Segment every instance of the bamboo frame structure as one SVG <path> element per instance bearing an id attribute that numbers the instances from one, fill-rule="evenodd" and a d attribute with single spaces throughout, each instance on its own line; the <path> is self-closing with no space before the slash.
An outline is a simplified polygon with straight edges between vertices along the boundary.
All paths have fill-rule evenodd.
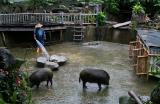
<path id="1" fill-rule="evenodd" d="M 142 76 L 140 75 L 146 75 L 148 80 L 149 75 L 154 75 L 152 76 L 160 77 L 160 54 L 159 50 L 154 50 L 150 47 L 145 44 L 145 40 L 142 39 L 139 35 L 139 33 L 136 38 L 136 41 L 131 41 L 129 44 L 129 57 L 132 61 L 132 64 L 134 69 L 136 73 L 136 75 Z M 156 73 L 157 75 L 154 74 Z"/>

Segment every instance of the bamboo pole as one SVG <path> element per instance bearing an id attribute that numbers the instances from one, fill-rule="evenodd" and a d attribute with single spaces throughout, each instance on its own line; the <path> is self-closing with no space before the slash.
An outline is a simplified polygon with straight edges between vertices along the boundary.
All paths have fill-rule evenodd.
<path id="1" fill-rule="evenodd" d="M 133 91 L 129 91 L 128 93 L 130 96 L 131 97 L 134 99 L 135 99 L 135 101 L 139 104 L 144 104 L 142 102 L 138 97 Z"/>
<path id="2" fill-rule="evenodd" d="M 63 33 L 62 35 L 63 31 L 64 30 L 60 30 L 60 41 L 63 41 Z"/>
<path id="3" fill-rule="evenodd" d="M 4 46 L 7 47 L 6 43 L 6 39 L 4 33 L 4 32 L 1 33 L 2 41 Z"/>

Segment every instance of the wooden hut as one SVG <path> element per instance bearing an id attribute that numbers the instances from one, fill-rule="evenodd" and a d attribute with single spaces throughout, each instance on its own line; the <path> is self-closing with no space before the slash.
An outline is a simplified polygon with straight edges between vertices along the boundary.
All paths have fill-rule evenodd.
<path id="1" fill-rule="evenodd" d="M 129 56 L 132 60 L 133 65 L 136 73 L 138 75 L 147 75 L 147 79 L 149 75 L 155 76 L 156 77 L 160 77 L 160 32 L 156 30 L 152 29 L 138 29 L 137 32 L 136 41 L 134 41 L 130 42 L 129 49 Z"/>

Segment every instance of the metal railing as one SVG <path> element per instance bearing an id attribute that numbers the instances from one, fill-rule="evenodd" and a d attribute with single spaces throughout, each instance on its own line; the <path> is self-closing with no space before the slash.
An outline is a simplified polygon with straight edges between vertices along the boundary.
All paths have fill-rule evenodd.
<path id="1" fill-rule="evenodd" d="M 36 24 L 38 22 L 43 22 L 45 24 L 51 24 L 49 23 L 53 24 L 55 23 L 58 24 L 73 24 L 79 22 L 81 22 L 83 24 L 95 24 L 96 22 L 96 14 L 92 14 L 76 13 L 14 13 L 10 14 L 0 14 L 0 25 L 22 24 Z"/>

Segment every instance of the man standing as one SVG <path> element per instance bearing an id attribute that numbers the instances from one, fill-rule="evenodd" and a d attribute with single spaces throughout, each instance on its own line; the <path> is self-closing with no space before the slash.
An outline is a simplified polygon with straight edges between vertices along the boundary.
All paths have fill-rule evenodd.
<path id="1" fill-rule="evenodd" d="M 35 26 L 34 35 L 34 39 L 37 40 L 44 46 L 44 45 L 46 38 L 45 30 L 41 27 L 44 26 L 40 23 L 37 23 Z M 38 56 L 41 52 L 42 54 L 42 48 L 37 42 L 37 50 Z"/>

